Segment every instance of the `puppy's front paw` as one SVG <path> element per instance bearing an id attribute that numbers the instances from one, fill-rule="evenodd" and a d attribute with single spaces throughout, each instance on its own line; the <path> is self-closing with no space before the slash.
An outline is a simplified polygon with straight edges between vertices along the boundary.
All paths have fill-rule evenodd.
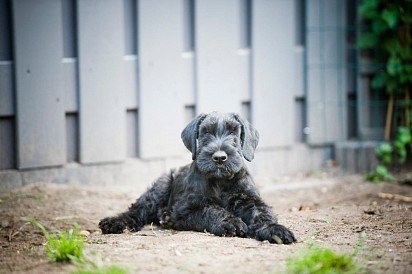
<path id="1" fill-rule="evenodd" d="M 267 240 L 271 243 L 284 244 L 288 244 L 292 243 L 296 241 L 296 239 L 293 233 L 287 228 L 282 225 L 278 224 L 270 224 L 268 225 L 264 225 L 260 227 L 249 229 L 253 231 L 251 231 L 251 236 L 257 239 L 263 241 Z"/>
<path id="2" fill-rule="evenodd" d="M 211 232 L 216 235 L 219 236 L 228 236 L 232 237 L 236 236 L 241 237 L 245 237 L 247 233 L 248 229 L 246 224 L 239 218 L 235 217 L 229 217 L 231 218 L 226 218 L 218 224 L 214 226 Z"/>
<path id="3" fill-rule="evenodd" d="M 173 223 L 170 215 L 171 215 L 170 211 L 162 209 L 161 208 L 158 212 L 158 214 L 159 224 L 164 228 L 169 229 L 173 227 Z"/>
<path id="4" fill-rule="evenodd" d="M 126 228 L 126 224 L 122 218 L 116 217 L 106 217 L 99 222 L 99 227 L 101 230 L 103 234 L 118 234 L 123 233 L 123 232 Z"/>

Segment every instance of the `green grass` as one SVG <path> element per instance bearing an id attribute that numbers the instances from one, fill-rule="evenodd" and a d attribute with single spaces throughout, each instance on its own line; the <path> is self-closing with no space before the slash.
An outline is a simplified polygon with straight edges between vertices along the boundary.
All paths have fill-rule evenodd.
<path id="1" fill-rule="evenodd" d="M 85 265 L 80 266 L 77 270 L 72 273 L 75 274 L 125 274 L 129 272 L 124 268 L 116 265 L 105 266 L 102 266 L 98 267 L 93 264 Z"/>
<path id="2" fill-rule="evenodd" d="M 50 260 L 54 262 L 67 262 L 74 263 L 78 267 L 72 274 L 124 274 L 128 273 L 127 269 L 116 265 L 110 265 L 108 266 L 100 265 L 85 257 L 83 251 L 85 242 L 85 237 L 80 234 L 80 228 L 77 224 L 72 228 L 68 230 L 58 231 L 54 233 L 49 232 L 41 222 L 29 217 L 24 217 L 20 220 L 28 222 L 40 229 L 46 240 L 45 250 Z"/>
<path id="3" fill-rule="evenodd" d="M 56 261 L 69 262 L 75 260 L 82 260 L 83 258 L 84 236 L 79 235 L 79 229 L 80 228 L 76 227 L 69 230 L 61 231 L 54 235 L 45 236 L 47 241 L 45 248 L 48 256 L 52 261 Z"/>
<path id="4" fill-rule="evenodd" d="M 365 271 L 355 260 L 356 250 L 354 254 L 345 254 L 337 253 L 332 250 L 328 248 L 323 248 L 316 246 L 310 246 L 302 255 L 292 258 L 287 261 L 287 273 L 300 274 L 322 274 L 361 273 L 365 273 Z"/>
<path id="5" fill-rule="evenodd" d="M 40 229 L 46 240 L 45 250 L 48 256 L 51 261 L 64 262 L 81 261 L 84 257 L 83 253 L 83 249 L 85 241 L 84 236 L 79 234 L 80 229 L 78 226 L 74 226 L 74 228 L 68 230 L 60 231 L 53 233 L 48 232 L 45 227 L 41 223 L 36 220 L 28 218 L 22 218 L 22 220 L 28 221 Z"/>

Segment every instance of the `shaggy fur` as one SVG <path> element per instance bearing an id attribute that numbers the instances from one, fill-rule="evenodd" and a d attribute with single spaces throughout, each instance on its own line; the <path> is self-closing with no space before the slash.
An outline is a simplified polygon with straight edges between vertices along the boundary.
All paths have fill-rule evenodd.
<path id="1" fill-rule="evenodd" d="M 138 231 L 146 224 L 154 223 L 164 227 L 179 230 L 207 231 L 219 236 L 227 236 L 250 237 L 261 241 L 266 240 L 272 243 L 281 243 L 288 244 L 296 241 L 292 232 L 278 223 L 270 208 L 260 197 L 252 179 L 244 164 L 243 158 L 249 161 L 253 160 L 259 137 L 258 133 L 251 125 L 236 114 L 222 114 L 214 112 L 208 114 L 202 114 L 195 118 L 182 132 L 182 139 L 185 145 L 192 153 L 193 162 L 189 165 L 173 170 L 169 173 L 162 176 L 125 212 L 117 216 L 104 218 L 100 221 L 99 226 L 103 233 L 122 233 L 126 228 L 133 231 Z"/>

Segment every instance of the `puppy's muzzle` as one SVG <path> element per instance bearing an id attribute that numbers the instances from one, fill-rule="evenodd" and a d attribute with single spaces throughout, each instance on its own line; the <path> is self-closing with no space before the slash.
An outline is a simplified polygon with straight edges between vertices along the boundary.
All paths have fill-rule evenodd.
<path id="1" fill-rule="evenodd" d="M 220 164 L 224 163 L 227 159 L 227 155 L 226 152 L 220 150 L 216 152 L 215 152 L 212 156 L 213 161 L 216 163 Z"/>

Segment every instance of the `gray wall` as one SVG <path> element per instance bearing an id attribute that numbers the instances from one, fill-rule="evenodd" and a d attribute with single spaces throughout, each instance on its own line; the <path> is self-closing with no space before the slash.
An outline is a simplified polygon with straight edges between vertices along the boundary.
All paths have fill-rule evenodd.
<path id="1" fill-rule="evenodd" d="M 147 162 L 184 157 L 187 153 L 180 139 L 180 132 L 188 121 L 198 113 L 216 110 L 241 113 L 255 124 L 261 135 L 256 166 L 251 166 L 259 175 L 316 168 L 330 156 L 330 144 L 346 138 L 345 34 L 345 0 L 134 0 L 35 0 L 0 0 L 0 170 L 63 167 L 72 162 L 84 164 L 116 163 L 132 158 Z M 301 152 L 315 159 L 300 159 Z"/>

